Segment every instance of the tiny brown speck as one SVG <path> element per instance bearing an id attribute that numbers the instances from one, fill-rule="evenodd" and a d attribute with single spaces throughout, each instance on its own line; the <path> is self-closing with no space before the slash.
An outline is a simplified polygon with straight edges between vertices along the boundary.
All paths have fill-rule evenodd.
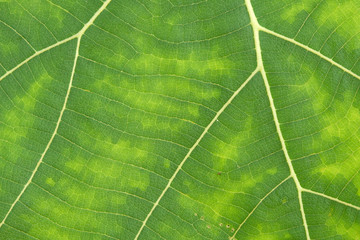
<path id="1" fill-rule="evenodd" d="M 223 226 L 223 223 L 220 223 L 219 226 Z"/>
<path id="2" fill-rule="evenodd" d="M 233 228 L 232 227 L 231 232 L 234 232 L 236 230 Z"/>
<path id="3" fill-rule="evenodd" d="M 207 225 L 207 228 L 210 229 L 211 228 L 210 225 Z"/>
<path id="4" fill-rule="evenodd" d="M 228 224 L 227 223 L 226 228 L 230 228 L 230 225 Z"/>
<path id="5" fill-rule="evenodd" d="M 202 217 L 199 219 L 204 220 L 204 216 L 200 216 Z"/>

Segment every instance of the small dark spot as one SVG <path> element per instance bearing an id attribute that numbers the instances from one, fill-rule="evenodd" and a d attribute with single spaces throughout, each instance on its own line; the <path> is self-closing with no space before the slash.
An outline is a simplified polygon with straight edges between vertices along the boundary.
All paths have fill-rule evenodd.
<path id="1" fill-rule="evenodd" d="M 200 216 L 202 217 L 199 219 L 204 220 L 204 216 Z"/>
<path id="2" fill-rule="evenodd" d="M 226 228 L 230 228 L 230 225 L 228 224 L 227 223 Z"/>
<path id="3" fill-rule="evenodd" d="M 221 175 L 222 173 L 223 172 L 218 172 L 217 175 Z"/>
<path id="4" fill-rule="evenodd" d="M 231 232 L 234 232 L 236 230 L 233 228 L 232 227 Z"/>
<path id="5" fill-rule="evenodd" d="M 222 227 L 223 225 L 223 223 L 220 223 L 219 226 Z"/>

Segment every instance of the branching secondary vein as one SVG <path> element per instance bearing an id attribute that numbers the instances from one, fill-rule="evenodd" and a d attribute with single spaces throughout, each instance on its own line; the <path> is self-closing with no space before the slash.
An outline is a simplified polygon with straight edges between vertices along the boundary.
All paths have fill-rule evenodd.
<path id="1" fill-rule="evenodd" d="M 339 68 L 345 72 L 356 78 L 360 80 L 360 76 L 356 74 L 350 70 L 340 64 L 336 62 L 332 59 L 324 55 L 320 52 L 313 49 L 291 38 L 289 38 L 285 36 L 268 29 L 259 25 L 259 30 L 272 35 L 289 42 L 294 44 L 316 55 L 330 63 L 335 66 Z"/>
<path id="2" fill-rule="evenodd" d="M 136 235 L 135 240 L 139 237 L 148 220 L 171 185 L 176 176 L 193 151 L 199 144 L 208 131 L 222 113 L 245 86 L 259 71 L 263 78 L 270 104 L 276 128 L 282 147 L 284 154 L 290 170 L 290 176 L 284 180 L 268 193 L 260 201 L 240 225 L 232 237 L 232 240 L 242 226 L 268 195 L 269 195 L 283 183 L 291 177 L 294 181 L 297 188 L 301 214 L 307 239 L 309 240 L 310 237 L 305 215 L 302 198 L 302 192 L 311 193 L 331 200 L 360 211 L 360 207 L 354 205 L 340 200 L 336 198 L 320 193 L 302 187 L 297 177 L 287 150 L 285 140 L 282 133 L 270 87 L 263 64 L 259 32 L 262 31 L 294 44 L 316 55 L 339 68 L 354 77 L 360 80 L 360 76 L 330 58 L 315 50 L 301 43 L 261 26 L 258 22 L 251 4 L 251 0 L 245 0 L 246 5 L 250 18 L 253 29 L 257 60 L 257 67 L 254 71 L 248 78 L 234 93 L 205 128 L 203 132 L 188 152 L 168 182 L 165 188 L 157 200 L 144 220 L 141 227 Z M 36 173 L 51 145 L 56 135 L 66 107 L 71 90 L 78 58 L 81 38 L 89 27 L 90 27 L 99 15 L 104 11 L 111 0 L 107 0 L 78 33 L 43 49 L 38 51 L 23 61 L 0 77 L 0 81 L 8 76 L 35 57 L 49 50 L 77 38 L 76 51 L 71 75 L 63 106 L 61 110 L 53 133 L 35 168 L 27 182 L 20 193 L 12 204 L 9 210 L 0 224 L 0 228 L 2 227 L 14 207 L 31 183 Z"/>
<path id="3" fill-rule="evenodd" d="M 0 77 L 0 81 L 2 80 L 19 68 L 23 65 L 30 61 L 32 59 L 39 55 L 56 47 L 72 40 L 76 38 L 81 38 L 81 37 L 85 32 L 93 23 L 98 16 L 105 10 L 107 6 L 111 1 L 112 0 L 108 0 L 103 3 L 103 4 L 92 17 L 83 27 L 79 32 L 67 38 L 57 42 L 56 43 L 45 48 L 41 50 L 37 51 L 32 55 L 4 74 Z"/>
<path id="4" fill-rule="evenodd" d="M 266 89 L 272 112 L 274 121 L 278 135 L 279 139 L 281 143 L 284 154 L 290 170 L 290 174 L 294 181 L 297 189 L 300 208 L 301 216 L 302 214 L 303 224 L 305 229 L 306 237 L 309 240 L 310 238 L 309 232 L 307 224 L 306 219 L 302 198 L 302 188 L 294 170 L 290 157 L 288 153 L 285 141 L 283 137 L 274 102 L 267 77 L 264 67 L 262 57 L 260 40 L 259 35 L 259 31 L 261 27 L 258 22 L 254 11 L 252 6 L 250 0 L 245 0 L 246 5 L 250 18 L 251 24 L 253 28 L 254 38 L 257 55 L 257 61 L 258 67 L 262 75 Z"/>
<path id="5" fill-rule="evenodd" d="M 12 204 L 10 208 L 4 218 L 0 224 L 0 227 L 4 224 L 7 218 L 16 204 L 19 200 L 32 181 L 32 180 L 36 173 L 44 158 L 44 157 L 49 149 L 54 138 L 57 133 L 63 114 L 66 108 L 66 106 L 71 89 L 74 75 L 77 61 L 78 57 L 80 42 L 81 38 L 78 38 L 75 55 L 73 67 L 70 80 L 65 98 L 64 103 L 59 115 L 58 121 L 57 121 L 55 129 L 50 139 L 37 164 L 35 168 L 27 182 L 24 186 L 20 193 Z"/>
<path id="6" fill-rule="evenodd" d="M 302 191 L 305 192 L 316 195 L 323 197 L 336 202 L 346 206 L 349 207 L 353 208 L 357 210 L 360 210 L 360 207 L 346 202 L 341 200 L 337 198 L 332 197 L 328 195 L 311 190 L 310 189 L 302 188 Z"/>
<path id="7" fill-rule="evenodd" d="M 34 54 L 27 58 L 16 66 L 8 71 L 0 77 L 0 81 L 1 81 L 5 78 L 11 74 L 16 70 L 28 62 L 32 59 L 43 53 L 52 49 L 56 47 L 72 40 L 78 37 L 77 35 L 74 35 L 70 37 L 56 43 L 43 49 L 39 51 L 36 51 Z"/>
<path id="8" fill-rule="evenodd" d="M 68 100 L 72 86 L 73 81 L 77 62 L 79 55 L 79 50 L 80 46 L 81 38 L 89 27 L 92 25 L 95 20 L 107 6 L 112 0 L 106 0 L 101 7 L 77 34 L 61 41 L 42 50 L 37 52 L 33 55 L 8 72 L 0 78 L 0 81 L 8 75 L 27 62 L 33 58 L 44 52 L 73 39 L 77 38 L 77 42 L 73 66 L 69 83 L 67 91 L 65 97 L 63 106 L 61 110 L 53 133 L 46 147 L 37 163 L 35 168 L 30 177 L 15 200 L 11 205 L 10 208 L 3 219 L 0 224 L 0 229 L 4 225 L 6 220 L 19 200 L 26 190 L 31 183 L 36 173 L 51 145 L 56 135 L 61 122 L 64 111 L 65 111 Z"/>
<path id="9" fill-rule="evenodd" d="M 339 203 L 357 210 L 360 210 L 360 207 L 343 201 L 333 197 L 307 189 L 303 188 L 300 184 L 295 172 L 289 155 L 286 146 L 285 140 L 282 133 L 275 106 L 272 96 L 269 83 L 267 77 L 263 64 L 261 52 L 261 47 L 259 35 L 259 32 L 262 31 L 294 44 L 316 55 L 354 77 L 360 80 L 360 76 L 338 63 L 332 59 L 313 49 L 307 46 L 292 39 L 277 33 L 262 26 L 258 22 L 251 4 L 251 0 L 245 0 L 246 4 L 249 14 L 254 33 L 254 37 L 255 45 L 257 53 L 257 61 L 259 70 L 261 73 L 264 80 L 265 85 L 273 115 L 275 124 L 285 157 L 287 161 L 290 171 L 291 176 L 294 180 L 297 188 L 300 207 L 301 214 L 303 219 L 304 229 L 305 227 L 306 238 L 309 240 L 310 236 L 307 224 L 306 219 L 302 198 L 302 192 L 305 192 L 323 197 Z M 243 225 L 243 222 L 239 228 Z M 234 238 L 236 234 L 232 237 Z"/>
<path id="10" fill-rule="evenodd" d="M 253 209 L 242 222 L 237 229 L 233 235 L 230 239 L 231 240 L 235 239 L 235 237 L 237 233 L 241 228 L 243 225 L 254 212 L 265 199 L 280 186 L 289 179 L 292 177 L 290 176 L 289 176 L 286 178 L 277 185 L 266 194 L 258 203 Z"/>
<path id="11" fill-rule="evenodd" d="M 137 240 L 146 224 L 150 217 L 169 188 L 171 184 L 182 167 L 193 151 L 199 144 L 208 131 L 211 127 L 216 121 L 223 112 L 230 104 L 233 100 L 241 91 L 254 76 L 260 71 L 257 67 L 253 72 L 248 78 L 233 94 L 223 106 L 217 113 L 210 123 L 209 123 L 200 136 L 194 144 L 190 149 L 172 176 L 169 180 L 168 183 L 165 188 L 156 201 L 145 219 L 137 234 L 135 238 L 135 240 Z"/>

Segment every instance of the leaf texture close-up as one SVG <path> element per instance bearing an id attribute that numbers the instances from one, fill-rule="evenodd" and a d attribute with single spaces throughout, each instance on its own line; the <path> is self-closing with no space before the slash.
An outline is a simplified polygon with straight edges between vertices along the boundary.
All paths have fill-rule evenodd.
<path id="1" fill-rule="evenodd" d="M 159 240 L 208 239 L 213 240 L 360 239 L 360 1 L 356 0 L 0 0 L 0 240 L 45 240 L 80 239 Z"/>

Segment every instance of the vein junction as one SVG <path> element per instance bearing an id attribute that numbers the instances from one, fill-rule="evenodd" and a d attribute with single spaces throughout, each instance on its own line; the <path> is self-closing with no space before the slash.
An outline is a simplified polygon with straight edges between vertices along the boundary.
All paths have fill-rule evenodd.
<path id="1" fill-rule="evenodd" d="M 287 150 L 285 140 L 282 133 L 277 115 L 276 109 L 263 63 L 261 51 L 261 47 L 259 33 L 261 31 L 268 33 L 295 44 L 315 54 L 360 80 L 360 76 L 357 75 L 350 70 L 335 62 L 331 59 L 325 56 L 319 52 L 304 45 L 294 40 L 274 32 L 263 27 L 258 23 L 256 16 L 251 4 L 250 0 L 245 0 L 246 6 L 250 17 L 251 25 L 253 29 L 257 61 L 257 66 L 253 73 L 250 76 L 230 98 L 212 120 L 195 143 L 191 148 L 174 173 L 163 191 L 153 206 L 143 222 L 134 240 L 138 239 L 148 220 L 166 192 L 188 158 L 206 134 L 213 123 L 217 120 L 220 115 L 245 86 L 256 74 L 260 72 L 263 78 L 271 108 L 276 128 L 286 160 L 290 170 L 290 175 L 276 186 L 268 193 L 264 196 L 239 226 L 230 239 L 234 239 L 237 233 L 246 221 L 262 202 L 266 198 L 281 185 L 291 177 L 294 181 L 297 189 L 300 208 L 304 227 L 307 240 L 311 240 L 309 232 L 302 200 L 302 193 L 306 192 L 321 196 L 353 208 L 360 210 L 360 207 L 344 202 L 340 200 L 302 187 L 297 177 Z"/>
<path id="2" fill-rule="evenodd" d="M 253 8 L 251 4 L 250 0 L 245 0 L 246 5 L 250 18 L 251 24 L 253 29 L 254 37 L 258 68 L 263 78 L 271 108 L 276 128 L 282 147 L 284 154 L 290 170 L 290 174 L 294 181 L 298 192 L 299 204 L 304 226 L 307 239 L 310 239 L 308 228 L 306 220 L 305 213 L 302 200 L 302 188 L 294 170 L 292 163 L 287 150 L 285 141 L 282 134 L 279 121 L 277 116 L 277 112 L 275 107 L 266 73 L 264 68 L 261 51 L 261 47 L 259 35 L 260 26 L 255 15 Z"/>
<path id="3" fill-rule="evenodd" d="M 281 129 L 279 120 L 278 120 L 276 108 L 272 96 L 269 83 L 263 63 L 261 51 L 261 45 L 259 36 L 259 32 L 262 31 L 292 43 L 318 56 L 336 66 L 342 70 L 346 72 L 352 76 L 360 80 L 360 76 L 317 51 L 313 49 L 294 40 L 263 27 L 259 24 L 254 11 L 250 0 L 244 0 L 250 17 L 250 22 L 253 29 L 254 39 L 257 58 L 257 69 L 261 74 L 263 78 L 271 108 L 276 128 L 286 160 L 290 170 L 290 176 L 294 181 L 297 189 L 300 208 L 301 213 L 306 236 L 307 240 L 311 240 L 310 236 L 305 214 L 302 198 L 302 193 L 306 192 L 317 195 L 356 209 L 360 211 L 360 207 L 350 204 L 333 197 L 307 189 L 303 188 L 300 183 L 298 179 L 291 161 L 291 159 L 288 153 L 284 137 L 283 137 Z M 280 185 L 281 185 L 286 179 L 278 185 L 267 194 L 265 196 L 258 204 L 253 210 L 254 211 L 263 200 Z M 252 213 L 252 211 L 244 221 L 239 227 L 231 238 L 233 240 L 236 234 L 247 219 Z"/>
<path id="4" fill-rule="evenodd" d="M 112 0 L 106 0 L 103 4 L 87 23 L 84 26 L 78 33 L 72 36 L 46 48 L 42 50 L 37 52 L 11 70 L 6 73 L 1 77 L 0 76 L 0 81 L 8 75 L 15 71 L 18 68 L 33 58 L 41 54 L 42 53 L 73 39 L 77 39 L 76 49 L 73 66 L 69 83 L 65 98 L 64 103 L 59 115 L 55 128 L 49 141 L 38 162 L 37 163 L 35 168 L 30 177 L 15 200 L 11 205 L 8 211 L 3 219 L 0 224 L 0 229 L 4 225 L 6 220 L 19 200 L 26 190 L 31 183 L 36 173 L 52 143 L 57 133 L 64 111 L 65 111 L 68 100 L 72 86 L 74 76 L 77 62 L 79 55 L 79 51 L 81 39 L 84 34 L 88 28 L 92 25 L 96 18 L 105 10 L 107 6 Z"/>
<path id="5" fill-rule="evenodd" d="M 270 104 L 276 128 L 288 166 L 290 170 L 290 176 L 284 180 L 268 193 L 264 197 L 256 206 L 253 210 L 240 225 L 231 239 L 234 239 L 236 234 L 245 222 L 268 195 L 277 189 L 279 186 L 290 178 L 293 179 L 297 188 L 300 208 L 307 239 L 311 239 L 309 233 L 302 201 L 302 193 L 306 192 L 320 196 L 350 207 L 360 210 L 360 207 L 345 202 L 327 195 L 303 188 L 300 183 L 293 168 L 291 160 L 287 151 L 286 144 L 281 129 L 269 84 L 263 64 L 259 32 L 262 31 L 292 43 L 318 56 L 336 66 L 356 78 L 360 80 L 360 76 L 317 51 L 301 43 L 261 26 L 258 22 L 251 4 L 250 0 L 245 0 L 246 6 L 250 17 L 251 23 L 253 29 L 257 60 L 257 67 L 245 82 L 239 87 L 225 104 L 218 112 L 191 148 L 174 173 L 163 191 L 153 206 L 143 223 L 135 238 L 136 240 L 141 233 L 151 215 L 170 186 L 177 174 L 193 151 L 198 145 L 209 129 L 225 109 L 246 85 L 257 73 L 261 73 L 263 78 Z M 28 187 L 42 162 L 58 130 L 64 111 L 65 111 L 72 84 L 79 52 L 81 39 L 85 32 L 94 22 L 99 15 L 104 11 L 111 0 L 106 0 L 101 7 L 84 26 L 79 32 L 69 37 L 41 50 L 37 51 L 26 59 L 0 77 L 0 81 L 8 76 L 32 59 L 49 50 L 77 38 L 77 43 L 76 50 L 72 72 L 64 102 L 57 122 L 53 133 L 32 174 L 20 193 L 11 206 L 9 210 L 0 224 L 0 228 L 4 225 L 7 218 L 16 204 Z"/>

